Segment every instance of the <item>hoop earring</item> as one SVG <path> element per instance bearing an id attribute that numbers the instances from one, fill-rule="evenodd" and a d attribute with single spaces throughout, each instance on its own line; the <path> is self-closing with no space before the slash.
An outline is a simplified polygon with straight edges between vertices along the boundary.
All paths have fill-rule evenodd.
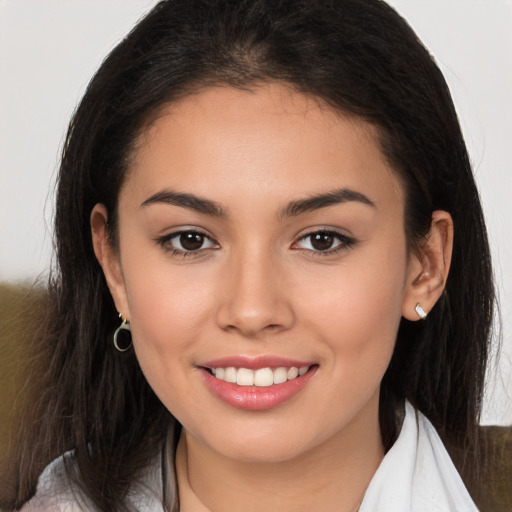
<path id="1" fill-rule="evenodd" d="M 417 313 L 421 320 L 425 320 L 427 318 L 427 314 L 424 310 L 419 303 L 418 303 L 415 308 L 416 313 Z"/>
<path id="2" fill-rule="evenodd" d="M 113 338 L 113 342 L 116 349 L 120 352 L 124 352 L 130 349 L 132 345 L 132 341 L 130 325 L 127 319 L 123 319 L 121 325 L 115 330 Z M 119 315 L 121 318 L 123 316 Z"/>

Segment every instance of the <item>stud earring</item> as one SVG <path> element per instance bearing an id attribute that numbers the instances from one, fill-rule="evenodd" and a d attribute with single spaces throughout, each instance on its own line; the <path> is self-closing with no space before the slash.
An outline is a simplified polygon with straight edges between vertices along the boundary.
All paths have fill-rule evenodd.
<path id="1" fill-rule="evenodd" d="M 416 313 L 417 313 L 421 320 L 425 320 L 427 318 L 427 314 L 424 310 L 419 303 L 418 303 L 415 308 Z"/>
<path id="2" fill-rule="evenodd" d="M 120 352 L 124 352 L 130 349 L 132 344 L 131 330 L 129 322 L 127 319 L 123 319 L 121 314 L 118 315 L 122 320 L 121 325 L 115 330 L 113 338 L 113 342 L 116 349 Z"/>

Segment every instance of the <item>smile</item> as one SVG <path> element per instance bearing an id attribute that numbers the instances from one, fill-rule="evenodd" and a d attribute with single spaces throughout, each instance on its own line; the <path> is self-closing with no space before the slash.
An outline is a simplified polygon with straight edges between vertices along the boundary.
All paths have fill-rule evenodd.
<path id="1" fill-rule="evenodd" d="M 215 360 L 198 366 L 199 370 L 207 389 L 215 396 L 226 404 L 237 409 L 256 410 L 266 410 L 271 409 L 287 402 L 307 387 L 318 371 L 319 365 L 313 362 L 299 361 L 278 357 L 265 356 L 257 358 L 229 357 Z"/>
<path id="2" fill-rule="evenodd" d="M 279 367 L 275 368 L 267 367 L 254 370 L 246 368 L 225 367 L 212 368 L 211 371 L 216 378 L 227 383 L 235 383 L 240 386 L 246 386 L 269 387 L 287 382 L 295 379 L 307 373 L 311 366 L 305 366 L 299 367 L 292 366 L 290 367 Z"/>

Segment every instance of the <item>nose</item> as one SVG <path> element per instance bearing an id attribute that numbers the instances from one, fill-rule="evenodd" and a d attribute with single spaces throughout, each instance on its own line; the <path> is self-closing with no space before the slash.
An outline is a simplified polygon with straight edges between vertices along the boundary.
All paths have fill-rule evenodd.
<path id="1" fill-rule="evenodd" d="M 221 279 L 221 295 L 217 313 L 217 323 L 220 328 L 226 331 L 236 332 L 248 338 L 256 338 L 272 333 L 277 333 L 291 328 L 295 321 L 289 287 L 286 282 L 286 271 L 269 255 L 260 254 L 255 254 L 235 257 L 226 265 L 226 269 Z"/>

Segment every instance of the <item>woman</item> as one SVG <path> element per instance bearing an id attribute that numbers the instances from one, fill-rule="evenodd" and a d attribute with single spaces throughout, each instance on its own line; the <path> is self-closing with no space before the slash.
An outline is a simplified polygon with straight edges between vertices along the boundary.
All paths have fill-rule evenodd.
<path id="1" fill-rule="evenodd" d="M 487 238 L 478 196 L 452 101 L 440 71 L 404 20 L 380 0 L 307 1 L 179 0 L 159 3 L 105 61 L 91 83 L 71 123 L 62 160 L 57 201 L 56 230 L 59 271 L 51 285 L 53 309 L 44 332 L 45 380 L 17 459 L 17 494 L 10 506 L 31 510 L 310 510 L 363 511 L 476 510 L 440 439 L 453 451 L 464 450 L 467 466 L 477 467 L 477 431 L 493 307 L 493 290 Z"/>

